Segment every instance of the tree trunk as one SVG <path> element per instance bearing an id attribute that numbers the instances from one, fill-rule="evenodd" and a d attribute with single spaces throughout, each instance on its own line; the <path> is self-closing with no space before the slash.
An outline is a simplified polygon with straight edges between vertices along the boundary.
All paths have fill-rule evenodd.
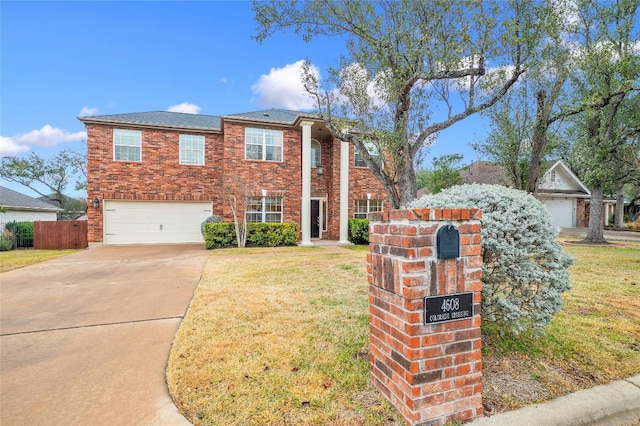
<path id="1" fill-rule="evenodd" d="M 537 108 L 535 124 L 531 144 L 531 152 L 526 187 L 526 191 L 534 195 L 537 191 L 542 159 L 547 145 L 547 136 L 546 138 L 548 117 L 549 114 L 545 104 L 546 93 L 543 89 L 537 92 Z"/>
<path id="2" fill-rule="evenodd" d="M 589 211 L 589 218 L 588 231 L 583 243 L 598 244 L 608 244 L 604 237 L 603 212 L 603 188 L 602 183 L 591 187 L 591 197 Z"/>
<path id="3" fill-rule="evenodd" d="M 415 173 L 413 167 L 404 167 L 403 170 L 399 170 L 398 182 L 400 197 L 400 201 L 399 199 L 400 206 L 407 206 L 411 202 L 415 200 L 417 196 L 416 182 Z"/>
<path id="4" fill-rule="evenodd" d="M 624 230 L 624 188 L 622 184 L 618 184 L 616 200 L 614 217 L 615 221 L 614 224 L 614 229 L 619 230 Z"/>

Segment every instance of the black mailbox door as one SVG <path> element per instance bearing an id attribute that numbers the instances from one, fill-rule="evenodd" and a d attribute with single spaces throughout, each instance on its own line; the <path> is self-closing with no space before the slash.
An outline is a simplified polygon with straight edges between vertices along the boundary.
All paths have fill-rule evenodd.
<path id="1" fill-rule="evenodd" d="M 439 228 L 437 235 L 437 259 L 450 259 L 459 257 L 459 232 L 454 225 L 446 225 Z"/>

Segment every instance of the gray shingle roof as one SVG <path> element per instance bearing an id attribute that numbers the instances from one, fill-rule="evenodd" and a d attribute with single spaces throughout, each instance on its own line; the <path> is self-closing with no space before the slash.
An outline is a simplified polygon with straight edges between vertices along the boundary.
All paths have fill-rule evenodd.
<path id="1" fill-rule="evenodd" d="M 192 114 L 163 111 L 155 111 L 93 116 L 77 117 L 84 123 L 122 124 L 185 129 L 216 131 L 222 131 L 221 124 L 222 119 L 249 121 L 293 125 L 299 117 L 305 117 L 315 119 L 319 118 L 316 113 L 305 113 L 297 111 L 278 109 L 270 109 L 258 111 L 226 115 L 222 117 L 198 114 Z"/>
<path id="2" fill-rule="evenodd" d="M 152 111 L 150 112 L 144 112 L 117 114 L 96 116 L 78 117 L 79 120 L 85 123 L 111 123 L 134 124 L 145 125 L 157 127 L 163 127 L 204 130 L 221 130 L 221 121 L 220 117 L 207 115 L 182 113 L 163 111 Z"/>
<path id="3" fill-rule="evenodd" d="M 7 208 L 18 209 L 48 211 L 62 211 L 63 209 L 48 203 L 28 196 L 4 187 L 0 186 L 0 205 Z"/>
<path id="4" fill-rule="evenodd" d="M 312 118 L 317 118 L 317 113 L 304 113 L 297 111 L 278 109 L 269 109 L 260 111 L 232 114 L 223 116 L 224 119 L 237 119 L 253 121 L 258 121 L 280 123 L 291 125 L 301 116 Z"/>

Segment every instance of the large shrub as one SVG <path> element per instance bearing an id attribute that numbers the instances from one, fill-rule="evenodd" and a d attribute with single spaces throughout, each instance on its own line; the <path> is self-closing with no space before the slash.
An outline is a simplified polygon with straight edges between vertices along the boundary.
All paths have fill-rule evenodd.
<path id="1" fill-rule="evenodd" d="M 356 218 L 354 219 L 349 219 L 348 224 L 348 238 L 351 243 L 356 244 L 369 244 L 369 219 L 360 219 Z"/>
<path id="2" fill-rule="evenodd" d="M 299 227 L 297 223 L 262 223 L 252 222 L 247 224 L 247 239 L 246 246 L 268 246 L 295 245 L 298 240 Z M 205 248 L 209 249 L 216 248 L 237 246 L 236 232 L 234 224 L 226 222 L 222 223 L 203 223 L 204 229 Z"/>
<path id="3" fill-rule="evenodd" d="M 0 251 L 8 251 L 12 249 L 12 241 L 8 239 L 2 238 L 0 238 Z"/>
<path id="4" fill-rule="evenodd" d="M 573 260 L 563 250 L 556 240 L 558 232 L 544 206 L 530 194 L 496 185 L 463 185 L 450 188 L 438 194 L 426 196 L 413 202 L 411 207 L 455 207 L 478 208 L 482 210 L 482 237 L 483 273 L 482 308 L 483 320 L 499 323 L 514 332 L 530 329 L 541 330 L 562 307 L 561 293 L 570 288 L 568 269 Z"/>
<path id="5" fill-rule="evenodd" d="M 8 251 L 12 249 L 13 245 L 14 235 L 12 231 L 6 227 L 4 230 L 0 229 L 0 251 Z"/>

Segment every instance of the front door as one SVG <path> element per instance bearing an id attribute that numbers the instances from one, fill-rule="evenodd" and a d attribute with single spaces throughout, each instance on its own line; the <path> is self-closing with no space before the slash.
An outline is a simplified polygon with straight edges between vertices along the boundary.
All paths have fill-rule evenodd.
<path id="1" fill-rule="evenodd" d="M 311 213 L 310 217 L 311 223 L 311 238 L 320 238 L 320 200 L 316 199 L 311 199 Z"/>

